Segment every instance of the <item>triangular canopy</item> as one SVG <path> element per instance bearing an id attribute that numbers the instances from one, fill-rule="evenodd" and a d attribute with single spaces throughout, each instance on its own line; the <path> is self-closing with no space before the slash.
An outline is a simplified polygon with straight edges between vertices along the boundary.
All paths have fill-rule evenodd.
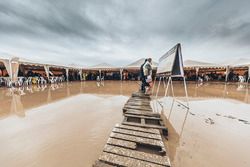
<path id="1" fill-rule="evenodd" d="M 235 59 L 224 62 L 223 65 L 233 67 L 246 67 L 250 66 L 250 59 L 248 58 L 237 58 L 239 59 Z"/>
<path id="2" fill-rule="evenodd" d="M 132 63 L 127 65 L 127 66 L 124 67 L 124 69 L 140 69 L 141 65 L 144 63 L 145 59 L 146 58 L 142 58 Z M 158 65 L 159 64 L 153 61 L 152 63 L 153 69 L 156 69 Z"/>
<path id="3" fill-rule="evenodd" d="M 102 63 L 100 64 L 99 64 L 92 66 L 88 68 L 85 69 L 90 70 L 101 70 L 105 71 L 106 70 L 110 71 L 113 70 L 118 70 L 121 68 L 117 67 L 116 67 L 110 64 L 106 63 Z"/>
<path id="4" fill-rule="evenodd" d="M 184 67 L 187 68 L 217 68 L 222 67 L 222 65 L 216 64 L 205 62 L 193 60 L 185 60 L 184 63 Z"/>

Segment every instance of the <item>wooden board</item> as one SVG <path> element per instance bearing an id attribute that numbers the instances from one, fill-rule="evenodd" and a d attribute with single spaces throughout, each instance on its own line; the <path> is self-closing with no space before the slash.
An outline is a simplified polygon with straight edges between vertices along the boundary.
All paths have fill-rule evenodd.
<path id="1" fill-rule="evenodd" d="M 121 147 L 133 149 L 136 149 L 136 143 L 134 142 L 127 141 L 111 138 L 109 138 L 107 142 L 107 144 L 108 144 Z"/>
<path id="2" fill-rule="evenodd" d="M 138 131 L 123 129 L 115 128 L 111 131 L 113 132 L 123 134 L 130 135 L 138 137 L 142 137 L 151 139 L 160 140 L 162 139 L 160 135 L 155 134 L 151 134 L 142 132 L 138 132 Z"/>
<path id="3" fill-rule="evenodd" d="M 125 111 L 124 114 L 139 115 L 150 117 L 159 117 L 160 119 L 160 114 L 151 112 L 144 111 L 138 110 L 129 109 Z"/>
<path id="4" fill-rule="evenodd" d="M 166 154 L 166 151 L 161 134 L 165 134 L 163 133 L 168 131 L 162 122 L 161 117 L 159 113 L 153 113 L 150 103 L 150 96 L 138 92 L 131 95 L 133 96 L 128 100 L 123 109 L 124 113 L 123 112 L 124 119 L 122 123 L 118 124 L 114 127 L 99 159 L 95 164 L 94 167 L 112 167 L 116 166 L 125 167 L 171 167 L 170 163 L 169 158 Z"/>
<path id="5" fill-rule="evenodd" d="M 166 129 L 166 127 L 164 126 L 152 125 L 144 124 L 129 122 L 122 122 L 123 125 L 128 125 L 138 127 L 147 128 L 162 129 Z"/>
<path id="6" fill-rule="evenodd" d="M 134 93 L 132 93 L 132 97 L 137 97 L 150 99 L 150 95 L 144 93 L 138 92 Z"/>
<path id="7" fill-rule="evenodd" d="M 96 161 L 94 165 L 92 166 L 95 167 L 114 167 L 117 165 L 110 165 L 104 162 L 100 161 Z"/>
<path id="8" fill-rule="evenodd" d="M 129 105 L 134 105 L 139 106 L 137 105 L 142 106 L 146 106 L 150 107 L 150 103 L 148 102 L 138 101 L 134 101 L 130 100 L 129 102 L 128 100 L 126 104 Z"/>
<path id="9" fill-rule="evenodd" d="M 144 128 L 137 127 L 133 126 L 121 125 L 117 125 L 114 127 L 118 128 L 132 130 L 146 133 L 155 134 L 156 134 L 160 135 L 160 131 L 158 129 Z"/>
<path id="10" fill-rule="evenodd" d="M 133 136 L 122 134 L 112 132 L 110 136 L 112 138 L 123 140 L 134 142 L 140 144 L 151 146 L 157 146 L 161 148 L 163 153 L 164 151 L 165 153 L 165 150 L 163 142 L 164 141 L 152 139 L 141 137 Z"/>
<path id="11" fill-rule="evenodd" d="M 129 167 L 165 167 L 162 165 L 158 165 L 154 163 L 151 163 L 144 161 L 132 158 L 118 155 L 105 152 L 103 152 L 99 158 L 100 161 L 102 161 L 110 163 L 116 166 Z"/>
<path id="12" fill-rule="evenodd" d="M 132 97 L 128 99 L 130 100 L 128 101 L 132 101 L 143 102 L 150 102 L 150 99 L 141 98 L 137 97 Z"/>
<path id="13" fill-rule="evenodd" d="M 152 112 L 152 108 L 151 107 L 137 106 L 125 105 L 123 109 L 123 110 L 134 109 L 143 111 L 147 111 Z"/>
<path id="14" fill-rule="evenodd" d="M 144 161 L 156 164 L 158 165 L 169 166 L 169 160 L 167 156 L 164 156 L 142 152 L 134 150 L 132 150 L 124 148 L 119 148 L 114 146 L 108 145 L 106 145 L 103 151 L 105 152 L 114 154 L 135 159 Z"/>
<path id="15" fill-rule="evenodd" d="M 134 117 L 139 118 L 148 119 L 161 120 L 161 118 L 160 117 L 156 117 L 150 116 L 152 117 L 141 115 L 128 114 L 126 111 L 124 114 L 124 116 L 129 117 Z"/>

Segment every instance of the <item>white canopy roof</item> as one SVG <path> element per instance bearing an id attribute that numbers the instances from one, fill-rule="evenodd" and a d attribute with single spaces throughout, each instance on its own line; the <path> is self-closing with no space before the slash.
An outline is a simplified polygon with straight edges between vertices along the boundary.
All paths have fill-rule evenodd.
<path id="1" fill-rule="evenodd" d="M 140 69 L 141 65 L 145 62 L 145 58 L 142 58 L 132 63 L 127 65 L 127 66 L 124 67 L 124 69 Z M 152 64 L 153 68 L 156 69 L 158 65 L 159 64 L 153 61 Z"/>
<path id="2" fill-rule="evenodd" d="M 237 58 L 239 59 L 235 59 L 227 61 L 223 63 L 225 66 L 236 67 L 249 67 L 250 65 L 250 59 L 248 58 Z"/>
<path id="3" fill-rule="evenodd" d="M 118 70 L 121 68 L 117 67 L 116 67 L 110 64 L 106 63 L 103 63 L 99 64 L 86 68 L 88 70 Z"/>
<path id="4" fill-rule="evenodd" d="M 0 61 L 5 61 L 9 60 L 11 61 L 15 61 L 19 63 L 20 64 L 28 65 L 39 66 L 46 66 L 58 68 L 67 68 L 78 69 L 82 69 L 82 66 L 73 64 L 69 65 L 63 65 L 51 62 L 39 62 L 35 60 L 32 60 L 20 57 L 11 57 L 9 56 L 7 57 L 3 55 L 3 57 L 1 54 Z"/>
<path id="5" fill-rule="evenodd" d="M 185 60 L 184 63 L 184 67 L 189 68 L 198 68 L 196 67 L 201 68 L 216 68 L 225 67 L 222 65 L 216 64 L 205 62 L 198 61 L 192 60 Z"/>

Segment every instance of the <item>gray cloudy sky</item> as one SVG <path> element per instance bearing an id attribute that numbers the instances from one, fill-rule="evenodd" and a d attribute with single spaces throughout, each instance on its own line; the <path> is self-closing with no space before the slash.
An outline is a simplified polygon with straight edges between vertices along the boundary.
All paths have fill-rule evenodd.
<path id="1" fill-rule="evenodd" d="M 237 57 L 250 57 L 250 0 L 194 0 L 190 1 L 186 0 L 0 0 L 0 53 L 15 55 L 30 59 L 55 62 L 66 64 L 74 63 L 84 65 L 93 65 L 99 63 L 106 62 L 115 65 L 124 65 L 140 58 L 149 56 L 156 60 L 179 41 L 182 45 L 183 55 L 184 59 L 192 59 L 212 62 L 225 60 Z"/>

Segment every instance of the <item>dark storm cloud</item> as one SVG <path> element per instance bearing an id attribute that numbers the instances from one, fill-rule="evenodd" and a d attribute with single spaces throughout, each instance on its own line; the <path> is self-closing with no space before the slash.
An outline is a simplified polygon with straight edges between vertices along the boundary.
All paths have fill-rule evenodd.
<path id="1" fill-rule="evenodd" d="M 47 0 L 2 0 L 0 3 L 0 52 L 13 54 L 32 59 L 52 61 L 67 64 L 74 63 L 90 65 L 104 61 L 115 64 L 123 65 L 131 61 L 144 57 L 151 56 L 156 60 L 165 52 L 177 42 L 181 42 L 183 45 L 184 58 L 191 58 L 212 61 L 234 57 L 248 57 L 250 53 L 249 47 L 250 39 L 250 21 L 249 3 L 245 0 L 242 1 L 226 0 L 217 1 L 213 0 L 203 0 L 191 1 L 177 0 L 173 1 L 167 0 L 135 0 L 131 1 L 119 0 L 91 0 L 87 1 L 79 0 L 55 0 L 51 1 Z"/>

